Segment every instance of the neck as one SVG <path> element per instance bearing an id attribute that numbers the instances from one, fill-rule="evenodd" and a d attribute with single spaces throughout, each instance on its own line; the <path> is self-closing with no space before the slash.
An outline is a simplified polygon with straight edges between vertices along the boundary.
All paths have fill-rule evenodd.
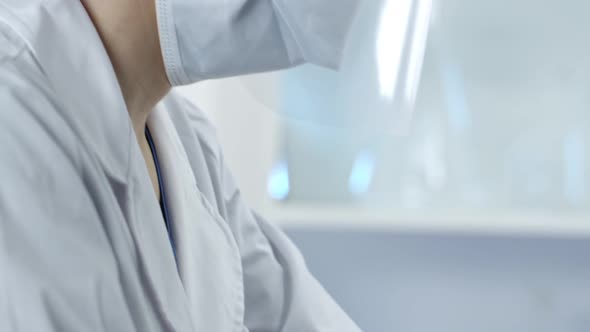
<path id="1" fill-rule="evenodd" d="M 84 5 L 101 37 L 112 63 L 118 79 L 131 121 L 138 137 L 143 137 L 144 130 L 149 115 L 156 105 L 169 91 L 171 87 L 166 76 L 159 42 L 155 4 L 155 0 L 81 0 Z"/>

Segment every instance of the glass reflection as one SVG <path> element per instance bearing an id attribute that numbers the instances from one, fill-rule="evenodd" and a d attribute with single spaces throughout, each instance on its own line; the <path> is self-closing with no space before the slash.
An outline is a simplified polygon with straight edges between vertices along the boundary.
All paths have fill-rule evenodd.
<path id="1" fill-rule="evenodd" d="M 343 72 L 337 76 L 306 68 L 282 74 L 281 104 L 292 112 L 313 113 L 320 121 L 295 121 L 287 117 L 284 123 L 284 154 L 289 167 L 292 188 L 290 199 L 300 202 L 355 204 L 398 210 L 460 211 L 464 210 L 533 211 L 550 214 L 590 212 L 590 164 L 588 155 L 590 140 L 590 62 L 590 52 L 584 32 L 590 30 L 590 22 L 584 14 L 590 10 L 590 3 L 582 0 L 552 0 L 541 3 L 530 0 L 439 0 L 393 0 L 381 2 L 379 20 L 360 20 L 368 29 L 357 28 L 359 41 L 372 29 L 377 32 L 375 38 L 366 38 L 376 45 L 374 63 L 366 60 L 367 56 L 350 54 Z M 350 117 L 352 123 L 375 123 L 366 119 L 381 120 L 373 111 L 380 108 L 384 100 L 401 100 L 413 105 L 413 120 L 407 135 L 403 136 L 372 130 L 370 126 L 331 127 L 323 118 Z M 389 109 L 398 110 L 404 105 L 389 103 Z M 310 88 L 321 92 L 310 97 Z"/>

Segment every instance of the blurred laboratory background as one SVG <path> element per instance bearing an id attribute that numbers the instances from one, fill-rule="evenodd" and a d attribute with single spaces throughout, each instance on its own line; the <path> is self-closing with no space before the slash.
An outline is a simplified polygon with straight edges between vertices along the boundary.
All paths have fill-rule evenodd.
<path id="1" fill-rule="evenodd" d="M 216 126 L 228 162 L 249 204 L 262 215 L 282 225 L 302 250 L 312 271 L 366 332 L 414 331 L 485 332 L 590 332 L 590 47 L 588 41 L 590 1 L 578 0 L 363 0 L 339 72 L 308 66 L 277 73 L 203 82 L 180 91 L 206 111 Z"/>

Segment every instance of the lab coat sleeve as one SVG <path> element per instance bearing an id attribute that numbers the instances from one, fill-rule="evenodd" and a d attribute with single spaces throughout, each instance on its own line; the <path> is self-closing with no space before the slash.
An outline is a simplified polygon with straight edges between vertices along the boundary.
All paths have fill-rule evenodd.
<path id="1" fill-rule="evenodd" d="M 203 80 L 283 69 L 304 63 L 311 63 L 332 68 L 339 66 L 345 48 L 349 29 L 354 20 L 360 0 L 230 0 L 221 1 L 200 0 L 157 0 L 160 37 L 166 69 L 171 83 L 176 86 L 194 83 Z"/>
<path id="2" fill-rule="evenodd" d="M 361 331 L 311 274 L 300 252 L 287 236 L 280 229 L 249 209 L 225 163 L 213 130 L 197 109 L 189 115 L 197 121 L 196 130 L 205 151 L 212 155 L 208 157 L 209 175 L 215 198 L 211 198 L 221 215 L 230 226 L 240 251 L 242 263 L 245 298 L 245 324 L 250 332 L 352 332 Z"/>

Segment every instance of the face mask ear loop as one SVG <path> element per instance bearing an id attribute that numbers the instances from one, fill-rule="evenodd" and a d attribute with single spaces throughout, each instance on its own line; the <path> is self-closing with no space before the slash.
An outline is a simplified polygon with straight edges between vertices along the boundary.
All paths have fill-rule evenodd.
<path id="1" fill-rule="evenodd" d="M 169 81 L 172 86 L 179 86 L 192 83 L 188 78 L 184 69 L 179 49 L 173 13 L 173 9 L 170 0 L 156 0 L 156 6 L 158 27 L 160 40 L 161 49 L 167 76 Z"/>

